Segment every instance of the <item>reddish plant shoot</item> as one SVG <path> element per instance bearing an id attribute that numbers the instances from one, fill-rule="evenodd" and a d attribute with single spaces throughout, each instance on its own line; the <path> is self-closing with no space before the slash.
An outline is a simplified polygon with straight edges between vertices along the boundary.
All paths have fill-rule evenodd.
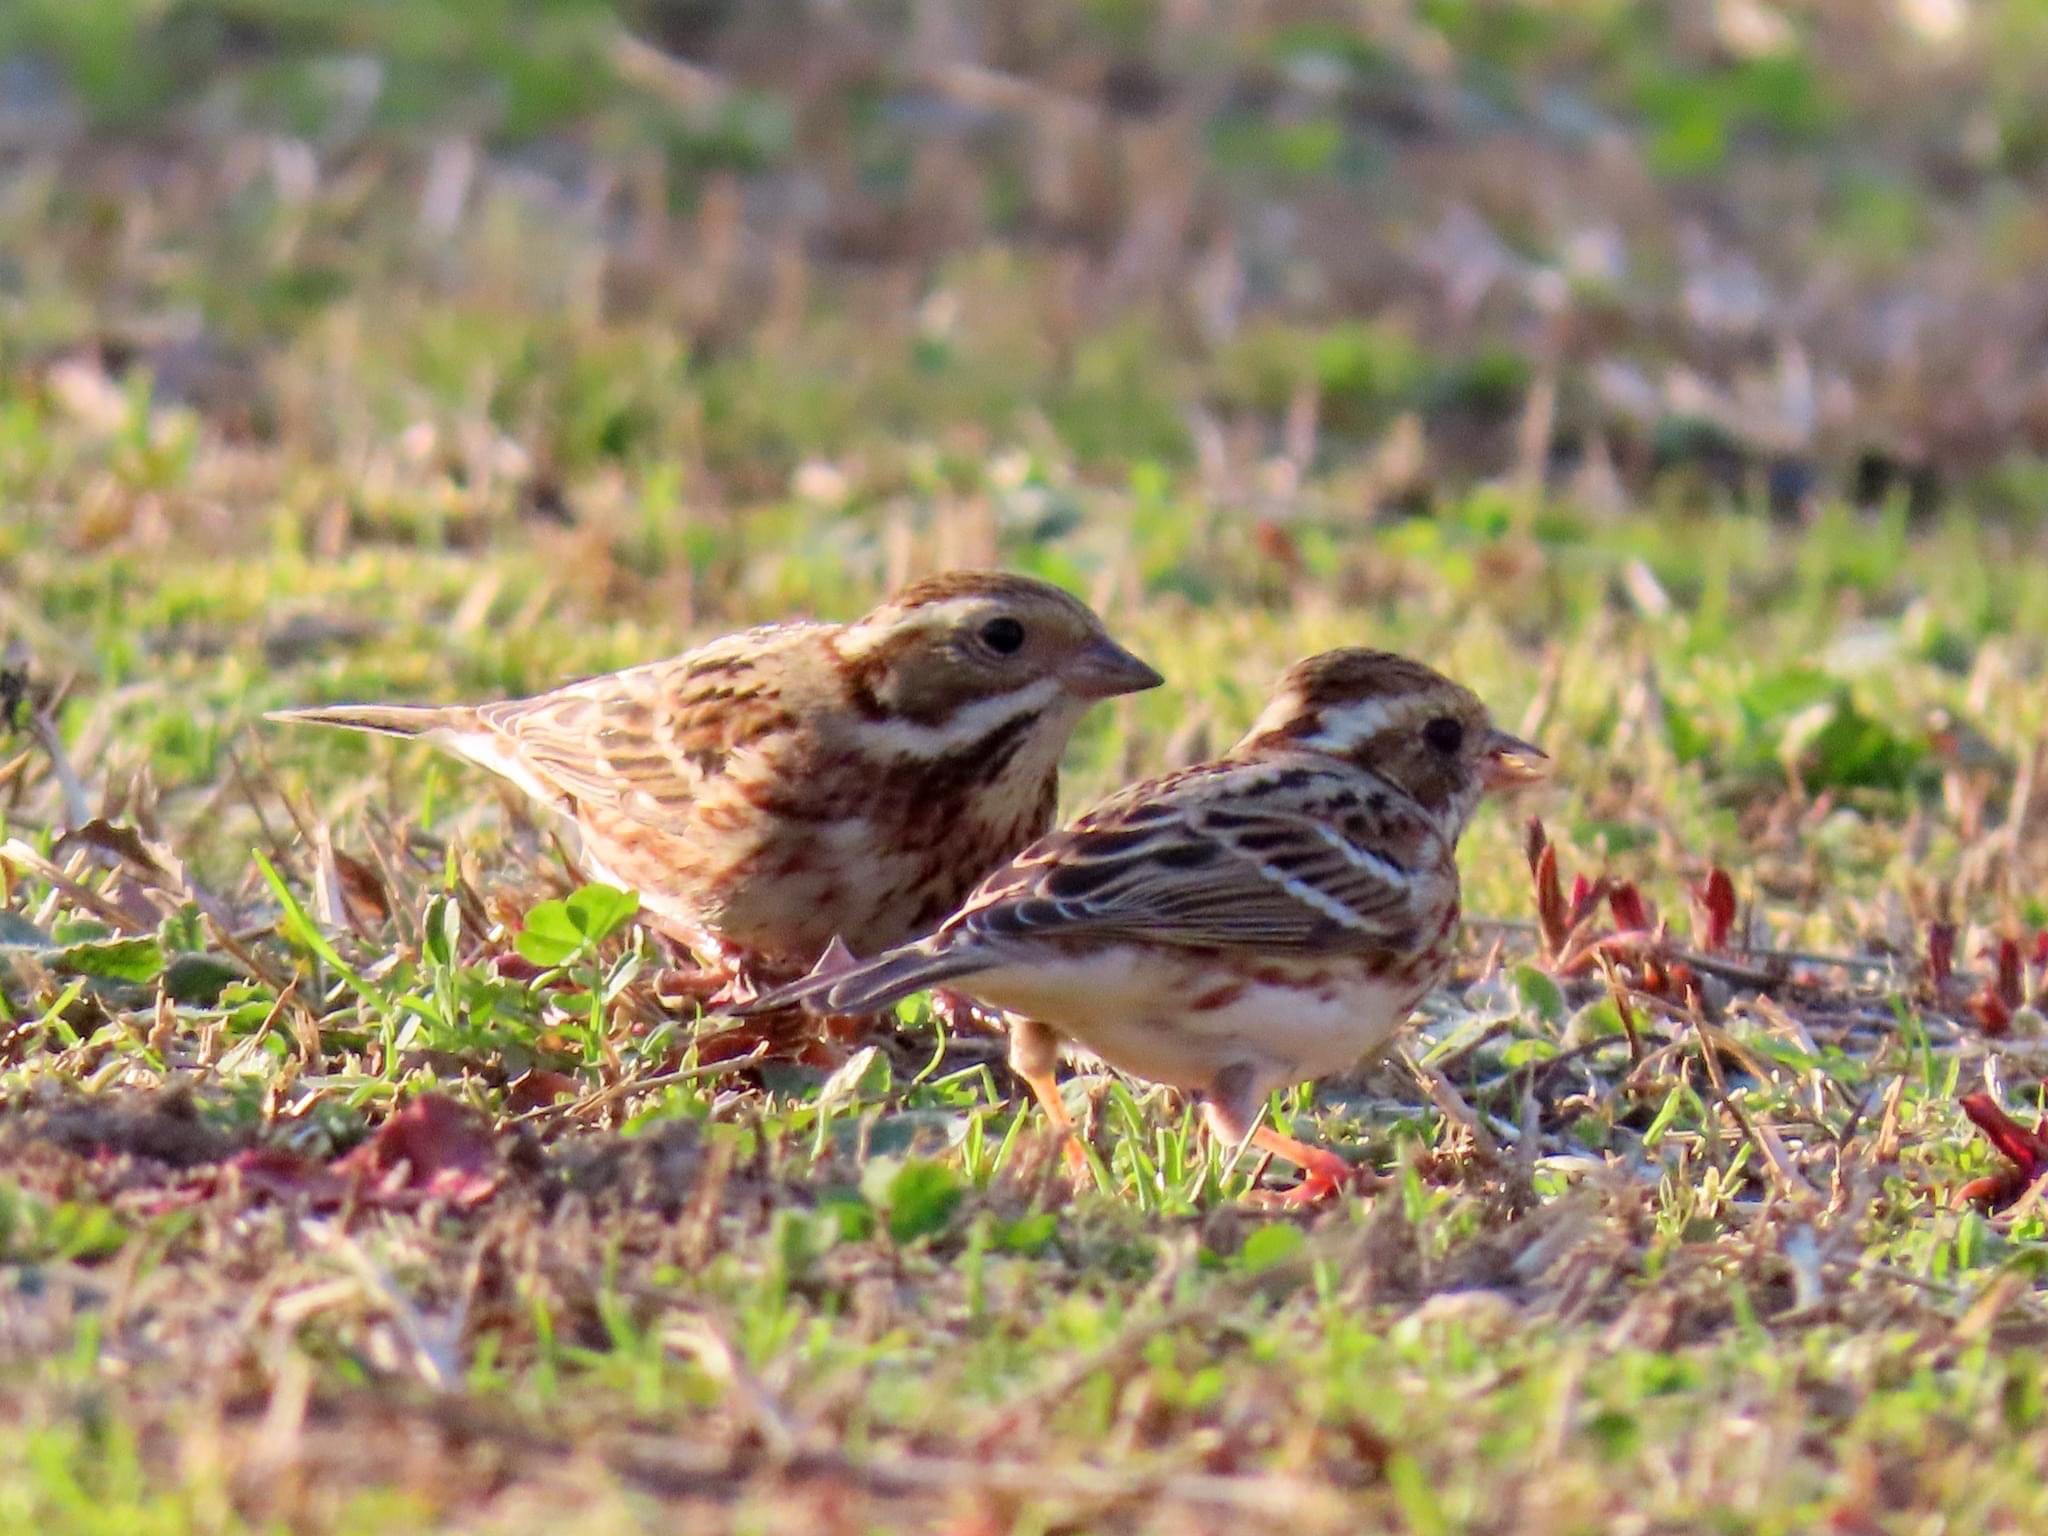
<path id="1" fill-rule="evenodd" d="M 1995 948 L 1984 951 L 1986 957 L 1995 959 L 1995 974 L 1971 1001 L 1971 1009 L 1986 1036 L 1999 1037 L 2009 1030 L 2013 1015 L 2025 1002 L 2024 972 L 2019 941 L 2010 935 L 2001 938 Z"/>
<path id="2" fill-rule="evenodd" d="M 1977 1204 L 1994 1213 L 2012 1204 L 2048 1171 L 2048 1120 L 2039 1120 L 2031 1130 L 2011 1118 L 1987 1092 L 1966 1094 L 1958 1101 L 1962 1110 L 2011 1167 L 1971 1182 L 1957 1190 L 1954 1204 Z"/>
<path id="3" fill-rule="evenodd" d="M 1531 870 L 1539 928 L 1547 954 L 1554 957 L 1561 953 L 1573 925 L 1560 885 L 1555 848 L 1550 843 L 1540 818 L 1531 817 L 1526 824 L 1525 853 Z"/>
<path id="4" fill-rule="evenodd" d="M 1938 993 L 1946 988 L 1952 979 L 1957 932 L 1956 926 L 1953 922 L 1937 921 L 1929 923 L 1927 942 L 1928 972 L 1931 983 Z"/>
<path id="5" fill-rule="evenodd" d="M 1737 914 L 1737 901 L 1732 879 L 1724 869 L 1714 866 L 1702 883 L 1694 887 L 1692 894 L 1697 908 L 1698 940 L 1703 949 L 1711 952 L 1725 949 L 1733 932 Z"/>
<path id="6" fill-rule="evenodd" d="M 1633 882 L 1624 881 L 1614 886 L 1608 893 L 1609 906 L 1620 931 L 1651 931 L 1655 926 L 1649 907 Z"/>

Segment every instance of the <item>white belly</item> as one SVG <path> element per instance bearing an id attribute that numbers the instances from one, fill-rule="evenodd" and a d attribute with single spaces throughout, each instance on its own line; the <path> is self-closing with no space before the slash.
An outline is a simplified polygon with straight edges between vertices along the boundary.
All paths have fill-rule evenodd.
<path id="1" fill-rule="evenodd" d="M 1340 1072 L 1379 1052 L 1409 1017 L 1421 991 L 1416 985 L 1374 977 L 1358 959 L 1274 962 L 1259 967 L 1262 980 L 1232 976 L 1207 957 L 1133 946 L 1112 948 L 1084 957 L 1051 957 L 1028 965 L 1006 966 L 963 979 L 954 988 L 985 1002 L 1037 1020 L 1126 1073 L 1191 1091 L 1206 1091 L 1227 1067 L 1249 1067 L 1277 1086 Z"/>

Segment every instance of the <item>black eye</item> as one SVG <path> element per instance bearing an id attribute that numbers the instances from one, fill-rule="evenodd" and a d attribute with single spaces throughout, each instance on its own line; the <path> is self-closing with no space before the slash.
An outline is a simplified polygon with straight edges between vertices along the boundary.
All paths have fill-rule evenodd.
<path id="1" fill-rule="evenodd" d="M 1423 738 L 1433 750 L 1446 755 L 1456 754 L 1460 749 L 1464 739 L 1464 727 L 1460 721 L 1451 716 L 1439 716 L 1428 721 L 1423 728 Z"/>
<path id="2" fill-rule="evenodd" d="M 980 631 L 981 640 L 992 650 L 1002 655 L 1013 655 L 1025 644 L 1025 630 L 1022 624 L 1014 618 L 998 617 L 985 624 Z"/>

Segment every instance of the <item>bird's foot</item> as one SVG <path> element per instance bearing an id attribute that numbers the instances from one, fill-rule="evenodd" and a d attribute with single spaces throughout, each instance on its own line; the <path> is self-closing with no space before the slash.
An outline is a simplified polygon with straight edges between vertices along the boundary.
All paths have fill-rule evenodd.
<path id="1" fill-rule="evenodd" d="M 1370 1194 L 1384 1182 L 1371 1169 L 1351 1163 L 1331 1151 L 1290 1138 L 1268 1128 L 1262 1128 L 1251 1137 L 1252 1145 L 1298 1165 L 1304 1170 L 1300 1183 L 1283 1190 L 1254 1189 L 1245 1196 L 1247 1204 L 1258 1208 L 1287 1209 L 1316 1205 L 1331 1197 L 1348 1192 Z"/>
<path id="2" fill-rule="evenodd" d="M 659 930 L 675 962 L 654 976 L 655 995 L 664 1003 L 673 1006 L 694 1005 L 706 1011 L 743 1004 L 762 994 L 775 979 L 762 976 L 756 956 L 700 928 Z"/>
<path id="3" fill-rule="evenodd" d="M 757 968 L 743 960 L 701 964 L 694 967 L 669 967 L 657 974 L 654 983 L 657 998 L 672 1006 L 694 1005 L 709 1013 L 749 1004 L 777 984 L 775 978 L 762 976 Z"/>

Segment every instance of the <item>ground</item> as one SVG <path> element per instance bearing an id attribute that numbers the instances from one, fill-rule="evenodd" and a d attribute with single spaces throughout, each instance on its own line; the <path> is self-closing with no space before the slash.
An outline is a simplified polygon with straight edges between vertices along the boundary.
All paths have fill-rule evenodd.
<path id="1" fill-rule="evenodd" d="M 2037 5 L 1262 5 L 1220 24 L 1186 3 L 813 5 L 796 28 L 749 4 L 28 3 L 0 25 L 0 1527 L 48 1532 L 793 1530 L 1454 1532 L 2008 1530 L 2048 1520 L 2041 1143 L 2044 692 L 2048 121 Z M 1481 814 L 1462 851 L 1468 924 L 1457 972 L 1388 1061 L 1279 1097 L 1274 1114 L 1385 1175 L 1376 1195 L 1277 1217 L 1239 1198 L 1286 1171 L 1230 1165 L 1171 1093 L 1081 1070 L 1066 1089 L 1092 1140 L 1097 1188 L 1076 1194 L 994 1035 L 942 1029 L 919 1000 L 890 1029 L 790 1042 L 700 1018 L 618 893 L 580 889 L 546 827 L 491 780 L 415 745 L 265 725 L 264 710 L 337 699 L 458 699 L 524 692 L 794 611 L 849 617 L 909 573 L 995 560 L 1067 583 L 1170 683 L 1091 715 L 1068 760 L 1066 805 L 1223 746 L 1297 655 L 1360 641 L 1428 657 L 1556 757 L 1552 786 Z"/>

